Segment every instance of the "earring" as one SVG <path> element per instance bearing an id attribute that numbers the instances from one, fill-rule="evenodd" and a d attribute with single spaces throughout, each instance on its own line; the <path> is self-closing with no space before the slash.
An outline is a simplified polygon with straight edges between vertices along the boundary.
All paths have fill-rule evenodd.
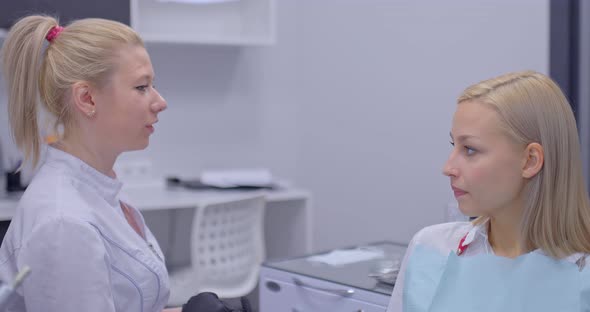
<path id="1" fill-rule="evenodd" d="M 96 111 L 95 109 L 92 110 L 87 113 L 87 116 L 91 118 L 95 115 Z"/>

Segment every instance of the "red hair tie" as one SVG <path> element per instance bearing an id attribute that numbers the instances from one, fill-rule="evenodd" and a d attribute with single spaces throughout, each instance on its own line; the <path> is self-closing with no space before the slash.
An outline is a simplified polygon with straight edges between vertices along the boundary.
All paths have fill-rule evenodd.
<path id="1" fill-rule="evenodd" d="M 63 31 L 64 27 L 59 26 L 55 26 L 51 28 L 46 36 L 47 41 L 50 42 L 51 42 L 58 36 L 61 31 Z"/>

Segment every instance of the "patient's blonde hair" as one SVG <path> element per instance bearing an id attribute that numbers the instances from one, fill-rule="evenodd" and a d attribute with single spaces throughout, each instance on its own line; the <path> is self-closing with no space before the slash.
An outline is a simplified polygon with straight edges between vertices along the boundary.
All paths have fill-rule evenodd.
<path id="1" fill-rule="evenodd" d="M 41 141 L 38 122 L 38 100 L 42 103 L 47 111 L 55 117 L 54 131 L 62 124 L 64 128 L 64 134 L 74 129 L 75 123 L 70 105 L 68 103 L 68 91 L 75 82 L 84 81 L 100 86 L 107 80 L 115 68 L 117 51 L 127 45 L 143 45 L 142 41 L 135 31 L 122 23 L 101 19 L 81 19 L 66 26 L 60 34 L 49 43 L 45 39 L 48 32 L 59 23 L 54 17 L 35 15 L 22 18 L 11 28 L 2 48 L 2 67 L 8 86 L 8 110 L 12 134 L 17 145 L 24 153 L 26 161 L 32 160 L 33 167 L 38 163 Z"/>
<path id="2" fill-rule="evenodd" d="M 534 142 L 541 144 L 544 151 L 544 163 L 540 172 L 528 181 L 524 189 L 526 201 L 522 220 L 523 246 L 529 250 L 539 248 L 557 259 L 577 252 L 590 253 L 590 206 L 587 192 L 583 177 L 579 141 L 576 123 L 572 110 L 566 98 L 558 86 L 549 77 L 536 72 L 526 71 L 511 73 L 481 82 L 467 88 L 458 99 L 459 104 L 472 101 L 487 105 L 495 110 L 500 118 L 500 126 L 508 136 L 518 144 L 525 146 Z"/>

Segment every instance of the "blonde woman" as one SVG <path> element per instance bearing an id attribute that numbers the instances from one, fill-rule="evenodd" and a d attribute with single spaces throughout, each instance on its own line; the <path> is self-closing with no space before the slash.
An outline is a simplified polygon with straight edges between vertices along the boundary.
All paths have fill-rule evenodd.
<path id="1" fill-rule="evenodd" d="M 28 16 L 18 21 L 9 32 L 2 49 L 2 64 L 8 87 L 10 122 L 15 141 L 34 166 L 39 162 L 42 148 L 47 150 L 36 174 L 23 196 L 0 249 L 0 280 L 11 281 L 23 266 L 29 266 L 32 271 L 8 311 L 48 312 L 53 311 L 162 311 L 167 302 L 169 294 L 168 278 L 161 250 L 138 211 L 129 203 L 122 202 L 118 194 L 122 186 L 112 169 L 116 159 L 122 152 L 147 148 L 158 114 L 168 107 L 166 102 L 154 87 L 154 73 L 150 59 L 139 36 L 129 27 L 120 23 L 101 19 L 82 19 L 63 27 L 53 18 L 45 16 Z M 50 146 L 41 145 L 37 116 L 41 107 L 55 118 L 56 128 L 63 128 L 59 140 Z"/>
<path id="2" fill-rule="evenodd" d="M 590 311 L 590 275 L 586 265 L 586 255 L 590 253 L 590 206 L 583 177 L 576 123 L 570 106 L 558 86 L 549 78 L 539 73 L 527 71 L 511 73 L 481 82 L 467 88 L 459 98 L 450 133 L 453 148 L 442 172 L 450 178 L 450 184 L 462 212 L 467 215 L 480 217 L 472 222 L 447 223 L 424 228 L 415 235 L 409 246 L 387 312 L 412 311 Z"/>

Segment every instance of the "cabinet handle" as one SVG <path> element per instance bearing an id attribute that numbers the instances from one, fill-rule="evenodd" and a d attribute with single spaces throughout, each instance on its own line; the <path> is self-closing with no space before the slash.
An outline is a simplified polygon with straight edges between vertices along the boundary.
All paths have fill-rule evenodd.
<path id="1" fill-rule="evenodd" d="M 331 293 L 345 297 L 349 297 L 355 293 L 354 289 L 336 289 L 324 288 L 311 285 L 305 283 L 299 279 L 295 277 L 293 277 L 293 281 L 295 285 L 303 287 L 306 287 L 314 289 Z"/>

